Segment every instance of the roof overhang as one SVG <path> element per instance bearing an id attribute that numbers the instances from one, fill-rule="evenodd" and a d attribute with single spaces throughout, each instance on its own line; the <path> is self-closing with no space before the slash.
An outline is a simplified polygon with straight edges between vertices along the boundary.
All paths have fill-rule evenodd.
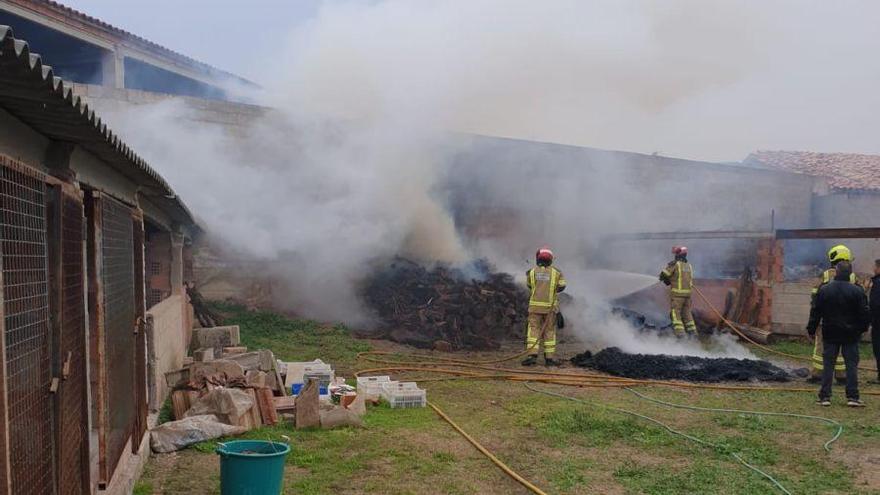
<path id="1" fill-rule="evenodd" d="M 198 227 L 190 211 L 165 180 L 106 126 L 72 90 L 73 86 L 54 76 L 51 66 L 44 65 L 39 55 L 31 53 L 26 42 L 15 39 L 11 28 L 0 25 L 0 106 L 30 127 L 52 140 L 76 144 L 139 186 L 141 194 L 145 195 L 175 222 L 197 232 Z"/>

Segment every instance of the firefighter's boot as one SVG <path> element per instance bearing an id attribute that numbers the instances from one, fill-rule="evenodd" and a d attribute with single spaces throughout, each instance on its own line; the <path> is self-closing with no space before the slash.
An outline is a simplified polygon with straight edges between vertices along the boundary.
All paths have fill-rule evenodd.
<path id="1" fill-rule="evenodd" d="M 554 357 L 546 356 L 545 354 L 545 360 L 544 358 L 545 366 L 548 366 L 557 367 L 562 365 L 562 362 L 553 358 Z"/>
<path id="2" fill-rule="evenodd" d="M 537 364 L 537 355 L 531 355 L 521 362 L 522 367 L 523 366 L 533 366 Z"/>

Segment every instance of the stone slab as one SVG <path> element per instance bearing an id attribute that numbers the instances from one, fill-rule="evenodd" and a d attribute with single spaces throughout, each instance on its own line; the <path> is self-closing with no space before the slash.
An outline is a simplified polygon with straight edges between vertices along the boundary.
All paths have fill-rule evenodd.
<path id="1" fill-rule="evenodd" d="M 240 345 L 240 329 L 238 325 L 226 326 L 193 329 L 191 348 L 196 349 L 209 347 L 214 349 L 216 356 L 221 356 L 224 347 L 234 347 Z"/>

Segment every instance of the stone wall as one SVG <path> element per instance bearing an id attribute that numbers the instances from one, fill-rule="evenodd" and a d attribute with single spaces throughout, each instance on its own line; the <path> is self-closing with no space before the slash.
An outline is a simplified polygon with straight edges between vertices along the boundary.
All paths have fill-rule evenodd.
<path id="1" fill-rule="evenodd" d="M 506 139 L 480 137 L 456 155 L 443 188 L 457 224 L 464 232 L 495 233 L 501 249 L 519 245 L 514 255 L 528 261 L 537 243 L 550 243 L 568 257 L 589 257 L 611 268 L 654 274 L 667 260 L 673 240 L 651 241 L 615 241 L 611 247 L 604 237 L 618 233 L 733 230 L 770 232 L 771 228 L 801 228 L 810 226 L 814 180 L 811 176 L 748 167 Z M 737 276 L 745 265 L 754 265 L 755 240 L 686 240 L 699 274 L 704 277 Z M 506 225 L 499 230 L 486 223 Z M 611 251 L 613 256 L 601 257 Z"/>

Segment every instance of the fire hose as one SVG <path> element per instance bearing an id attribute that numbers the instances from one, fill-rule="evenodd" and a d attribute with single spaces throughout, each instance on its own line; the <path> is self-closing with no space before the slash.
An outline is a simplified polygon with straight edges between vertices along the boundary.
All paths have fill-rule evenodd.
<path id="1" fill-rule="evenodd" d="M 466 360 L 430 355 L 404 355 L 381 351 L 359 352 L 358 359 L 384 365 L 384 367 L 367 369 L 356 372 L 356 376 L 379 373 L 408 372 L 437 373 L 449 376 L 421 379 L 417 381 L 425 382 L 468 379 L 477 380 L 502 380 L 523 382 L 529 387 L 530 382 L 589 388 L 623 388 L 645 399 L 673 407 L 707 411 L 795 417 L 823 421 L 837 426 L 838 430 L 832 439 L 825 443 L 824 448 L 829 451 L 831 444 L 839 438 L 843 430 L 840 424 L 830 419 L 814 416 L 767 412 L 712 409 L 666 403 L 641 395 L 630 387 L 651 385 L 680 388 L 690 388 L 731 391 L 804 392 L 814 392 L 814 389 L 786 387 L 733 386 L 622 378 L 586 372 L 570 373 L 555 371 L 514 370 L 491 365 L 513 360 L 528 354 L 532 347 L 519 353 L 505 357 L 488 360 Z M 445 421 L 506 474 L 535 494 L 544 495 L 543 491 L 511 469 L 458 425 L 436 405 L 431 402 L 430 407 Z M 765 477 L 786 494 L 791 494 L 770 475 L 749 464 L 736 453 L 731 453 L 733 457 L 746 467 Z M 693 441 L 702 442 L 694 437 L 676 431 L 655 419 L 636 413 L 631 413 L 662 426 L 671 433 L 683 435 Z M 865 395 L 880 395 L 880 391 L 867 391 Z M 392 355 L 401 359 L 391 359 Z"/>
<path id="2" fill-rule="evenodd" d="M 682 437 L 697 444 L 720 450 L 722 446 L 677 430 L 667 424 L 656 419 L 645 415 L 624 409 L 592 401 L 587 401 L 562 394 L 534 388 L 527 383 L 524 385 L 531 391 L 575 402 L 605 409 L 639 418 L 657 425 L 674 435 Z M 730 455 L 742 465 L 767 479 L 783 492 L 787 495 L 793 495 L 788 490 L 771 475 L 750 464 L 746 461 L 736 452 L 731 452 Z"/>
<path id="3" fill-rule="evenodd" d="M 745 391 L 814 393 L 812 388 L 717 385 L 668 381 L 624 378 L 586 372 L 571 373 L 558 371 L 519 370 L 493 366 L 522 357 L 531 352 L 536 344 L 522 352 L 504 357 L 485 360 L 467 360 L 420 354 L 403 355 L 385 351 L 371 351 L 359 353 L 358 359 L 384 366 L 359 371 L 354 375 L 401 372 L 417 372 L 448 375 L 444 377 L 426 378 L 417 381 L 426 382 L 468 379 L 475 380 L 500 380 L 524 382 L 526 387 L 535 392 L 558 396 L 570 400 L 584 402 L 579 399 L 531 388 L 530 382 L 589 388 L 622 388 L 645 400 L 668 406 L 697 411 L 721 412 L 758 415 L 791 417 L 821 421 L 837 426 L 837 432 L 824 446 L 825 451 L 830 451 L 830 445 L 840 437 L 843 431 L 842 425 L 834 420 L 816 416 L 769 412 L 706 408 L 668 403 L 642 395 L 631 388 L 635 386 L 658 386 L 676 388 L 718 390 L 723 391 Z M 434 403 L 428 403 L 431 408 L 479 451 L 510 477 L 535 494 L 546 495 L 542 490 L 518 474 L 505 464 L 458 425 Z M 811 358 L 778 351 L 754 341 L 741 331 L 718 311 L 698 288 L 694 287 L 698 295 L 727 326 L 748 343 L 769 353 L 799 360 L 811 360 Z M 717 448 L 718 446 L 676 430 L 653 418 L 629 411 L 601 404 L 595 404 L 615 411 L 636 416 L 659 425 L 671 433 L 682 436 L 697 443 Z M 744 466 L 766 478 L 784 493 L 790 495 L 789 491 L 770 475 L 747 462 L 735 452 L 730 454 Z M 865 395 L 880 396 L 880 391 L 864 391 Z M 871 368 L 859 367 L 863 370 L 877 371 Z"/>
<path id="4" fill-rule="evenodd" d="M 703 301 L 716 315 L 722 321 L 741 338 L 750 344 L 766 352 L 798 360 L 808 361 L 812 361 L 812 357 L 791 354 L 783 352 L 770 348 L 755 341 L 746 335 L 734 324 L 721 314 L 721 313 L 708 299 L 698 287 L 694 286 L 693 289 Z M 877 369 L 863 366 L 859 366 L 858 370 L 877 372 Z"/>

